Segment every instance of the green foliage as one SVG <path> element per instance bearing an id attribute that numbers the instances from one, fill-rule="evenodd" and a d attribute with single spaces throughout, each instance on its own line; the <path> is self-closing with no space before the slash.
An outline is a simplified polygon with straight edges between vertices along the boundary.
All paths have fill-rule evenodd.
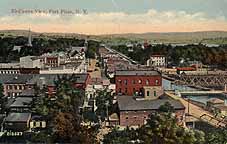
<path id="1" fill-rule="evenodd" d="M 201 61 L 202 63 L 210 65 L 217 65 L 220 67 L 227 67 L 227 63 L 224 61 L 227 61 L 227 55 L 226 57 L 227 51 L 227 47 L 226 45 L 222 45 L 218 47 L 208 47 L 204 45 L 200 44 L 198 45 L 193 45 L 179 46 L 173 47 L 170 45 L 157 45 L 153 46 L 149 45 L 147 49 L 141 49 L 141 47 L 140 46 L 134 47 L 134 52 L 128 52 L 128 48 L 124 45 L 123 45 L 114 46 L 110 47 L 130 57 L 134 60 L 140 62 L 138 63 L 146 64 L 146 62 L 152 54 L 159 54 L 166 55 L 169 63 L 170 61 L 172 64 L 179 65 L 180 60 L 181 58 L 185 59 Z"/>
<path id="2" fill-rule="evenodd" d="M 59 75 L 58 79 L 55 83 L 56 89 L 56 93 L 55 97 L 49 97 L 41 92 L 40 91 L 41 98 L 37 104 L 34 111 L 39 114 L 43 116 L 47 119 L 47 129 L 46 133 L 50 136 L 53 142 L 67 143 L 71 143 L 74 141 L 81 143 L 95 143 L 96 141 L 95 135 L 96 133 L 95 129 L 86 127 L 80 125 L 81 122 L 80 107 L 83 103 L 84 95 L 84 90 L 75 87 L 75 82 L 77 78 L 75 75 L 68 76 L 64 74 L 61 78 Z M 40 141 L 46 141 L 41 138 L 36 138 Z M 45 93 L 45 89 L 43 92 Z"/>
<path id="3" fill-rule="evenodd" d="M 4 98 L 4 89 L 2 83 L 0 83 L 0 100 L 3 96 Z"/>
<path id="4" fill-rule="evenodd" d="M 88 111 L 84 111 L 83 113 L 83 117 L 84 121 L 89 122 L 93 122 L 97 123 L 98 122 L 98 118 L 96 114 L 94 112 Z"/>
<path id="5" fill-rule="evenodd" d="M 173 113 L 175 111 L 173 106 L 168 102 L 164 103 L 166 104 L 160 106 L 159 109 L 160 112 L 171 113 Z"/>
<path id="6" fill-rule="evenodd" d="M 6 103 L 7 100 L 5 100 L 6 98 L 4 96 L 4 89 L 2 83 L 0 83 L 0 104 L 1 112 L 4 112 Z"/>
<path id="7" fill-rule="evenodd" d="M 131 130 L 125 129 L 127 130 L 120 131 L 115 129 L 104 137 L 104 143 L 109 143 L 113 144 L 117 143 L 122 144 L 135 142 L 133 143 L 152 144 L 177 144 L 175 143 L 182 144 L 203 144 L 205 140 L 204 139 L 204 133 L 200 131 L 196 130 L 187 129 L 179 126 L 177 125 L 176 120 L 170 113 L 151 113 L 147 122 L 148 123 L 141 127 L 136 130 L 131 129 Z"/>
<path id="8" fill-rule="evenodd" d="M 87 58 L 93 58 L 93 60 L 98 52 L 99 46 L 99 42 L 94 41 L 90 40 L 89 42 L 88 40 L 88 48 L 86 52 L 87 53 L 85 53 Z"/>
<path id="9" fill-rule="evenodd" d="M 106 144 L 125 144 L 132 143 L 132 141 L 136 141 L 138 136 L 137 136 L 138 134 L 136 130 L 127 128 L 124 130 L 120 130 L 116 128 L 114 128 L 111 132 L 104 136 L 104 138 L 103 143 Z"/>
<path id="10" fill-rule="evenodd" d="M 84 46 L 84 40 L 82 40 L 74 38 L 48 38 L 44 37 L 34 38 L 32 42 L 33 47 L 26 46 L 28 39 L 27 37 L 20 36 L 15 38 L 13 37 L 8 37 L 0 38 L 0 61 L 3 62 L 19 61 L 19 58 L 23 56 L 34 55 L 34 56 L 38 56 L 44 53 L 56 51 L 66 51 L 66 48 L 70 48 L 72 46 Z M 22 46 L 20 52 L 16 51 L 13 50 L 14 45 L 15 46 Z"/>
<path id="11" fill-rule="evenodd" d="M 107 118 L 107 108 L 106 104 L 108 103 L 108 112 L 109 110 L 108 114 L 111 114 L 113 111 L 113 96 L 111 96 L 111 92 L 107 92 L 109 91 L 106 89 L 102 91 L 99 91 L 96 98 L 96 105 L 97 107 L 96 114 L 101 117 L 101 118 L 103 121 L 106 116 Z"/>
<path id="12" fill-rule="evenodd" d="M 227 142 L 227 128 L 219 128 L 209 131 L 207 135 L 206 136 L 206 144 L 226 144 Z"/>

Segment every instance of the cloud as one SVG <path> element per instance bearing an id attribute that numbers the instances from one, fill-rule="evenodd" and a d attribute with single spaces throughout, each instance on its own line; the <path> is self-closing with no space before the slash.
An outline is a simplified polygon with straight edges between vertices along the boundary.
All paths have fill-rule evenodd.
<path id="1" fill-rule="evenodd" d="M 0 28 L 5 29 L 17 29 L 21 28 L 26 29 L 30 27 L 35 31 L 46 32 L 70 32 L 90 34 L 122 33 L 133 33 L 156 32 L 169 32 L 192 31 L 215 30 L 227 30 L 227 22 L 225 16 L 219 15 L 215 18 L 209 18 L 206 14 L 202 12 L 192 13 L 188 13 L 184 11 L 159 11 L 152 9 L 144 13 L 134 14 L 130 14 L 122 12 L 91 13 L 84 15 L 66 15 L 44 14 L 32 14 L 16 15 L 6 16 L 0 17 Z"/>

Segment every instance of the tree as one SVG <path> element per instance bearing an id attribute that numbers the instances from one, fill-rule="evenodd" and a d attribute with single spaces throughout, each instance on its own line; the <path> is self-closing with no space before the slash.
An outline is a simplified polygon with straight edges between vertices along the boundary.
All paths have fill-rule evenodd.
<path id="1" fill-rule="evenodd" d="M 1 108 L 1 112 L 4 112 L 6 101 L 4 95 L 4 89 L 2 84 L 0 82 L 0 103 L 1 107 L 0 108 Z"/>
<path id="2" fill-rule="evenodd" d="M 123 144 L 132 143 L 134 140 L 134 142 L 138 140 L 138 132 L 136 130 L 127 128 L 123 130 L 120 130 L 116 128 L 114 128 L 111 132 L 105 135 L 104 138 L 103 143 L 106 144 Z"/>
<path id="3" fill-rule="evenodd" d="M 99 117 L 100 115 L 102 120 L 104 120 L 105 117 L 107 117 L 107 106 L 108 108 L 108 115 L 112 113 L 114 111 L 113 108 L 114 107 L 113 104 L 113 96 L 111 94 L 111 92 L 110 92 L 106 89 L 102 91 L 99 91 L 95 100 L 96 100 L 96 104 L 97 108 L 96 113 Z M 107 105 L 108 102 L 108 107 Z"/>
<path id="4" fill-rule="evenodd" d="M 131 129 L 127 129 L 122 131 L 115 129 L 111 132 L 105 136 L 103 142 L 105 143 L 109 143 L 113 144 L 117 143 L 122 144 L 135 142 L 133 143 L 154 144 L 177 144 L 175 143 L 182 144 L 203 144 L 204 142 L 204 133 L 200 131 L 188 129 L 177 125 L 175 117 L 172 116 L 171 113 L 165 113 L 163 112 L 159 113 L 155 112 L 150 114 L 146 124 L 136 130 Z"/>
<path id="5" fill-rule="evenodd" d="M 226 144 L 227 142 L 227 129 L 226 127 L 224 128 L 217 128 L 208 132 L 206 136 L 206 144 Z"/>
<path id="6" fill-rule="evenodd" d="M 77 141 L 82 144 L 87 142 L 88 141 L 92 143 L 96 142 L 95 136 L 92 135 L 97 133 L 95 132 L 97 131 L 93 131 L 93 128 L 88 128 L 84 126 L 81 126 L 80 106 L 82 106 L 84 97 L 84 90 L 75 87 L 75 82 L 77 78 L 73 75 L 70 76 L 66 75 L 62 75 L 64 76 L 59 76 L 56 82 L 55 83 L 56 91 L 56 95 L 53 97 L 48 97 L 47 95 L 43 94 L 42 93 L 42 97 L 39 104 L 38 102 L 37 105 L 38 107 L 40 103 L 41 108 L 36 108 L 36 113 L 39 113 L 47 117 L 48 124 L 47 127 L 47 134 L 51 137 L 53 142 L 68 143 L 73 143 L 73 141 Z"/>
<path id="7" fill-rule="evenodd" d="M 166 104 L 160 106 L 159 109 L 160 112 L 171 113 L 173 113 L 175 111 L 173 106 L 168 102 L 164 103 Z"/>

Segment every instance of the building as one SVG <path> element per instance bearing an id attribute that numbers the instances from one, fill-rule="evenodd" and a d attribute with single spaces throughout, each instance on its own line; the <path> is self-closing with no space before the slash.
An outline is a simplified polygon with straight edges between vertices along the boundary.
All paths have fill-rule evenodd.
<path id="1" fill-rule="evenodd" d="M 43 63 L 42 62 L 38 57 L 34 56 L 24 56 L 26 57 L 21 57 L 20 60 L 20 67 L 25 68 L 42 68 L 43 67 Z"/>
<path id="2" fill-rule="evenodd" d="M 162 87 L 162 78 L 161 74 L 157 71 L 151 70 L 152 71 L 140 70 L 123 70 L 121 71 L 116 71 L 115 75 L 116 93 L 118 95 L 127 95 L 131 96 L 136 95 L 144 95 L 144 88 L 146 88 L 156 86 L 156 88 L 158 87 Z"/>
<path id="3" fill-rule="evenodd" d="M 164 105 L 167 101 L 168 102 L 174 107 L 175 112 L 175 116 L 179 125 L 184 125 L 185 117 L 185 108 L 181 102 L 177 100 L 175 100 L 168 98 L 160 98 L 160 97 L 155 99 L 153 98 L 152 100 L 150 99 L 140 97 L 140 98 L 133 97 L 127 96 L 118 96 L 117 100 L 119 111 L 119 120 L 120 126 L 126 127 L 127 126 L 139 126 L 139 127 L 145 124 L 146 124 L 146 120 L 148 119 L 149 114 L 150 114 L 159 110 L 160 106 Z"/>
<path id="4" fill-rule="evenodd" d="M 217 98 L 213 98 L 207 101 L 207 107 L 210 109 L 212 109 L 216 106 L 225 105 L 225 101 Z"/>
<path id="5" fill-rule="evenodd" d="M 50 96 L 54 94 L 55 94 L 56 90 L 55 89 L 55 81 L 62 77 L 64 75 L 60 74 L 0 74 L 0 81 L 3 85 L 4 91 L 4 95 L 8 97 L 15 97 L 20 96 L 27 91 L 35 90 L 34 89 L 34 88 L 37 84 L 37 86 L 42 88 L 42 87 L 46 86 L 48 91 L 47 92 Z M 77 88 L 84 89 L 87 87 L 89 79 L 90 79 L 90 75 L 89 75 L 85 73 L 81 73 L 77 74 L 74 74 L 75 81 L 74 86 Z M 69 77 L 72 76 L 71 74 L 69 75 L 65 75 Z"/>
<path id="6" fill-rule="evenodd" d="M 214 111 L 221 115 L 222 116 L 227 116 L 227 106 L 225 105 L 216 105 L 218 106 L 214 106 Z"/>
<path id="7" fill-rule="evenodd" d="M 4 129 L 8 131 L 21 132 L 23 132 L 29 129 L 29 124 L 31 117 L 31 113 L 11 113 L 5 118 L 4 125 Z"/>
<path id="8" fill-rule="evenodd" d="M 37 129 L 35 130 L 40 130 L 45 129 L 47 124 L 45 118 L 41 117 L 43 116 L 33 115 L 31 118 L 30 123 L 30 127 L 32 130 Z"/>
<path id="9" fill-rule="evenodd" d="M 29 83 L 29 82 L 33 77 L 32 75 L 28 75 L 14 74 L 11 75 L 7 74 L 2 74 L 1 76 L 0 74 L 0 78 L 3 85 L 4 91 L 4 95 L 8 97 L 14 97 L 18 96 L 24 91 L 29 90 L 34 88 L 34 84 L 33 83 Z"/>
<path id="10" fill-rule="evenodd" d="M 9 106 L 10 112 L 30 112 L 31 106 L 31 104 L 33 100 L 33 98 L 29 97 L 17 97 L 13 103 Z"/>
<path id="11" fill-rule="evenodd" d="M 167 65 L 167 59 L 165 55 L 151 55 L 149 60 L 147 60 L 147 66 L 160 67 L 166 67 Z"/>
<path id="12" fill-rule="evenodd" d="M 38 68 L 0 68 L 0 74 L 39 74 L 40 73 L 40 69 Z"/>

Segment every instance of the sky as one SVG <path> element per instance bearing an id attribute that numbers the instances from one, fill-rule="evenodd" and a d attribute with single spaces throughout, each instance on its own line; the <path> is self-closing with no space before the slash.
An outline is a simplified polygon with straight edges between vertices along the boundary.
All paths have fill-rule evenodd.
<path id="1" fill-rule="evenodd" d="M 163 32 L 181 32 L 204 31 L 227 31 L 227 0 L 0 0 L 0 30 L 11 29 L 32 29 L 32 31 L 41 32 L 60 32 L 88 34 L 96 34 L 131 33 Z M 68 13 L 69 11 L 74 13 Z"/>

